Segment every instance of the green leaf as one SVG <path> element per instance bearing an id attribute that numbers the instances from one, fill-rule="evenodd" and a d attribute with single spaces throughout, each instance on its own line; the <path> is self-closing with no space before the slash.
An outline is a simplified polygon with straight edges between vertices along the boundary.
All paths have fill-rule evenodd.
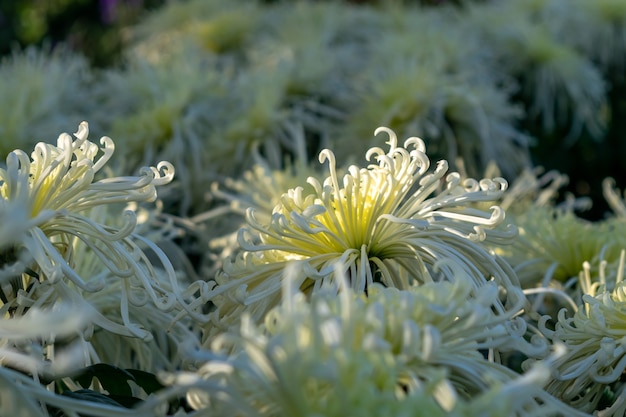
<path id="1" fill-rule="evenodd" d="M 83 369 L 81 373 L 77 376 L 74 379 L 84 387 L 88 387 L 91 383 L 93 378 L 97 378 L 104 389 L 110 393 L 108 394 L 124 397 L 132 397 L 132 390 L 127 381 L 135 381 L 135 377 L 129 372 L 111 365 L 100 363 L 102 364 L 96 364 Z"/>
<path id="2" fill-rule="evenodd" d="M 61 395 L 78 400 L 91 402 L 96 403 L 106 404 L 123 408 L 123 406 L 118 402 L 106 395 L 89 389 L 83 389 L 75 391 L 66 391 Z"/>
<path id="3" fill-rule="evenodd" d="M 165 386 L 159 382 L 157 378 L 154 374 L 144 371 L 133 369 L 126 369 L 127 372 L 131 374 L 134 378 L 134 382 L 140 387 L 149 395 L 160 390 L 164 388 Z"/>
<path id="4" fill-rule="evenodd" d="M 141 399 L 136 397 L 130 396 L 108 395 L 109 398 L 115 401 L 125 408 L 132 408 L 144 401 Z"/>

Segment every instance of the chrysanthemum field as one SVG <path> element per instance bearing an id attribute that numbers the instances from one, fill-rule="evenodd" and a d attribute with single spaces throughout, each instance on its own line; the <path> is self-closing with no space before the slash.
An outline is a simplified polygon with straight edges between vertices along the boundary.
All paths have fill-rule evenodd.
<path id="1" fill-rule="evenodd" d="M 626 125 L 626 2 L 622 0 L 503 0 L 440 2 L 251 1 L 190 0 L 168 2 L 127 30 L 122 63 L 100 68 L 64 44 L 16 50 L 0 63 L 0 416 L 74 417 L 153 416 L 201 417 L 442 416 L 626 416 L 626 169 Z"/>

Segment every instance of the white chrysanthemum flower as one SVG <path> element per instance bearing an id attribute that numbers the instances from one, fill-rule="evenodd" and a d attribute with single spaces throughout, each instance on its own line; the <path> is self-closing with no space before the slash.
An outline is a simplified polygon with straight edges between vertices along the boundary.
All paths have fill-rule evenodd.
<path id="1" fill-rule="evenodd" d="M 280 166 L 283 159 L 285 150 L 290 150 L 292 132 L 296 124 L 293 110 L 287 106 L 287 80 L 282 68 L 270 66 L 255 68 L 239 73 L 231 79 L 228 88 L 228 97 L 223 103 L 224 109 L 228 114 L 224 124 L 215 129 L 210 137 L 212 160 L 222 174 L 238 174 L 252 162 L 253 149 L 257 147 L 264 153 L 266 159 L 274 166 Z"/>
<path id="2" fill-rule="evenodd" d="M 305 184 L 308 177 L 319 175 L 319 171 L 310 166 L 306 165 L 298 160 L 295 164 L 286 166 L 283 170 L 271 169 L 268 164 L 260 163 L 255 164 L 251 170 L 245 172 L 242 179 L 227 178 L 224 183 L 226 189 L 219 189 L 216 185 L 213 190 L 214 195 L 229 202 L 231 210 L 244 216 L 249 207 L 253 207 L 255 211 L 255 216 L 261 223 L 270 224 L 273 210 L 280 202 L 285 190 L 294 189 L 299 186 L 303 187 L 305 193 L 311 193 L 315 189 L 309 184 Z M 204 216 L 200 214 L 196 218 L 201 220 Z"/>
<path id="3" fill-rule="evenodd" d="M 626 247 L 626 189 L 622 194 L 615 186 L 615 181 L 611 178 L 607 178 L 602 182 L 603 190 L 603 194 L 611 210 L 613 215 L 604 220 L 607 230 L 611 231 L 610 238 L 609 239 L 613 246 L 622 247 Z M 607 259 L 610 261 L 613 259 Z"/>
<path id="4" fill-rule="evenodd" d="M 557 171 L 553 170 L 546 172 L 542 166 L 525 169 L 511 181 L 510 185 L 497 202 L 506 212 L 507 217 L 517 226 L 517 217 L 523 219 L 527 213 L 531 213 L 536 209 L 554 209 L 566 212 L 572 212 L 588 210 L 591 206 L 591 200 L 586 197 L 575 197 L 569 193 L 560 194 L 561 190 L 569 181 L 568 176 Z M 484 177 L 491 178 L 500 176 L 500 168 L 493 162 L 488 166 L 483 175 Z M 476 208 L 486 209 L 490 203 L 479 203 Z M 461 163 L 462 178 L 468 177 Z M 494 251 L 501 252 L 503 247 L 495 247 Z M 564 196 L 563 201 L 557 202 L 559 196 Z"/>
<path id="5" fill-rule="evenodd" d="M 286 67 L 288 80 L 287 89 L 292 95 L 306 97 L 317 93 L 328 97 L 335 80 L 337 89 L 342 87 L 337 83 L 337 65 L 336 61 L 339 57 L 332 42 L 337 41 L 336 36 L 343 24 L 345 8 L 341 5 L 329 3 L 308 3 L 300 2 L 295 5 L 286 5 L 268 8 L 265 17 L 267 30 L 262 33 L 255 49 L 250 51 L 253 65 L 266 66 L 270 63 Z"/>
<path id="6" fill-rule="evenodd" d="M 545 316 L 540 324 L 541 331 L 555 342 L 564 343 L 568 352 L 555 362 L 554 378 L 546 385 L 546 390 L 580 410 L 593 413 L 600 406 L 608 408 L 597 412 L 602 417 L 621 416 L 626 412 L 626 386 L 622 379 L 626 366 L 626 282 L 623 282 L 626 252 L 622 251 L 619 262 L 613 265 L 613 270 L 605 260 L 601 260 L 598 275 L 592 274 L 590 264 L 586 262 L 579 277 L 583 305 L 569 318 L 566 311 L 562 310 L 553 329 L 548 323 L 549 317 Z"/>
<path id="7" fill-rule="evenodd" d="M 476 287 L 492 278 L 508 289 L 516 279 L 512 271 L 484 248 L 483 242 L 501 243 L 510 241 L 516 232 L 513 228 L 494 230 L 504 219 L 504 211 L 496 205 L 486 212 L 469 207 L 472 203 L 497 199 L 506 188 L 506 181 L 500 178 L 478 181 L 471 179 L 462 182 L 458 173 L 447 173 L 447 163 L 441 160 L 434 172 L 427 174 L 430 164 L 421 138 L 411 137 L 400 147 L 394 133 L 385 127 L 375 131 L 389 134 L 389 152 L 376 147 L 367 152 L 367 159 L 377 160 L 366 168 L 349 167 L 343 179 L 338 179 L 333 152 L 326 150 L 320 154 L 320 162 L 329 161 L 329 175 L 322 183 L 312 176 L 307 181 L 315 191 L 305 194 L 302 187 L 293 188 L 283 195 L 269 223 L 259 221 L 250 209 L 248 214 L 249 230 L 240 230 L 240 244 L 245 251 L 232 262 L 225 265 L 224 272 L 217 275 L 213 301 L 218 307 L 216 314 L 229 314 L 245 305 L 254 305 L 253 318 L 260 319 L 266 309 L 277 303 L 286 265 L 294 263 L 304 270 L 297 285 L 306 293 L 319 288 L 324 281 L 330 279 L 334 264 L 339 262 L 353 289 L 362 293 L 374 282 L 403 289 L 419 283 L 442 279 L 455 280 L 456 271 L 461 269 Z"/>
<path id="8" fill-rule="evenodd" d="M 352 154 L 355 148 L 361 150 L 367 142 L 355 140 L 363 138 L 363 132 L 372 129 L 374 121 L 381 121 L 401 134 L 415 132 L 429 139 L 428 145 L 431 154 L 455 163 L 458 158 L 464 159 L 467 169 L 474 175 L 483 171 L 489 162 L 494 161 L 504 167 L 508 176 L 512 176 L 528 165 L 528 138 L 515 129 L 515 123 L 520 117 L 520 109 L 511 104 L 507 88 L 497 87 L 494 80 L 486 79 L 483 73 L 475 74 L 467 70 L 454 73 L 437 66 L 437 58 L 432 64 L 429 58 L 420 59 L 400 53 L 379 59 L 387 64 L 383 67 L 373 66 L 361 77 L 355 77 L 352 81 L 355 92 L 346 121 L 338 130 L 339 137 L 334 144 L 341 156 Z"/>
<path id="9" fill-rule="evenodd" d="M 60 135 L 56 146 L 41 142 L 37 144 L 30 158 L 25 152 L 18 150 L 11 152 L 7 158 L 6 169 L 0 170 L 1 197 L 9 202 L 27 195 L 31 205 L 30 218 L 36 222 L 24 238 L 21 247 L 31 253 L 45 278 L 54 281 L 66 276 L 81 288 L 88 289 L 88 285 L 74 273 L 68 262 L 71 258 L 70 236 L 77 237 L 89 245 L 91 239 L 105 245 L 106 249 L 92 246 L 111 270 L 122 275 L 128 275 L 127 269 L 133 269 L 134 263 L 123 240 L 136 225 L 133 212 L 125 212 L 126 222 L 119 230 L 112 230 L 92 222 L 83 213 L 94 207 L 116 203 L 125 203 L 133 201 L 154 201 L 157 196 L 155 186 L 170 183 L 174 174 L 173 167 L 167 162 L 161 162 L 157 168 L 147 168 L 137 177 L 108 178 L 93 182 L 96 174 L 103 168 L 114 152 L 113 142 L 107 137 L 101 138 L 102 148 L 87 140 L 88 126 L 83 121 L 74 140 L 67 134 Z M 100 149 L 104 154 L 97 158 Z"/>
<path id="10" fill-rule="evenodd" d="M 117 203 L 150 202 L 157 198 L 156 187 L 170 182 L 175 174 L 172 165 L 162 161 L 157 168 L 144 168 L 139 176 L 105 178 L 96 181 L 95 177 L 113 155 L 114 144 L 107 136 L 101 139 L 102 148 L 87 140 L 88 126 L 83 121 L 74 140 L 67 134 L 60 135 L 56 146 L 44 143 L 37 144 L 30 158 L 24 151 L 16 150 L 8 155 L 6 169 L 0 169 L 0 197 L 8 203 L 26 198 L 30 208 L 29 215 L 31 226 L 10 248 L 15 254 L 26 253 L 33 259 L 2 289 L 3 310 L 8 317 L 25 315 L 34 307 L 44 307 L 52 305 L 59 299 L 88 306 L 80 292 L 98 292 L 107 285 L 103 275 L 110 274 L 123 282 L 119 296 L 119 313 L 123 322 L 116 328 L 119 334 L 150 339 L 150 333 L 133 325 L 128 318 L 129 304 L 142 305 L 151 302 L 155 307 L 166 311 L 185 309 L 197 318 L 201 317 L 192 312 L 187 297 L 179 287 L 178 278 L 167 257 L 154 243 L 135 233 L 136 217 L 133 211 L 126 211 L 122 222 L 98 223 L 94 210 Z M 101 268 L 89 271 L 89 276 L 78 273 L 75 267 L 78 247 L 91 252 Z M 167 279 L 167 285 L 162 285 L 155 268 L 144 249 L 151 251 Z"/>
<path id="11" fill-rule="evenodd" d="M 126 317 L 120 317 L 120 294 L 124 291 L 122 282 L 116 277 L 108 276 L 106 290 L 96 293 L 84 293 L 85 302 L 90 304 L 98 316 L 91 321 L 84 333 L 85 344 L 82 349 L 85 359 L 85 366 L 97 363 L 108 363 L 124 369 L 137 369 L 149 372 L 157 370 L 174 370 L 180 368 L 182 359 L 179 354 L 179 345 L 198 338 L 190 328 L 194 327 L 190 320 L 181 320 L 176 317 L 177 311 L 166 311 L 156 308 L 150 303 L 139 305 L 129 302 Z M 131 331 L 141 336 L 145 335 L 143 339 L 129 336 L 127 327 L 131 327 Z M 166 288 L 168 283 L 161 283 Z"/>
<path id="12" fill-rule="evenodd" d="M 547 370 L 520 378 L 515 372 L 486 358 L 483 351 L 501 348 L 524 348 L 523 331 L 510 316 L 494 314 L 492 307 L 498 297 L 498 287 L 492 282 L 475 291 L 467 281 L 433 282 L 404 291 L 373 284 L 366 296 L 347 289 L 316 292 L 309 298 L 300 292 L 292 293 L 288 281 L 283 302 L 268 313 L 262 326 L 257 325 L 246 315 L 239 329 L 218 336 L 211 345 L 212 350 L 195 352 L 196 360 L 207 361 L 193 374 L 182 374 L 170 382 L 190 385 L 187 402 L 202 415 L 275 416 L 414 415 L 417 406 L 428 415 L 454 416 L 475 415 L 514 416 L 535 415 L 540 412 L 580 416 L 530 382 L 546 382 Z M 232 352 L 228 357 L 222 356 L 223 352 Z"/>
<path id="13" fill-rule="evenodd" d="M 285 150 L 291 151 L 291 132 L 296 124 L 303 123 L 307 112 L 300 107 L 297 111 L 287 99 L 287 85 L 286 70 L 277 63 L 236 71 L 226 71 L 219 59 L 183 48 L 173 60 L 154 64 L 138 63 L 122 74 L 112 72 L 100 89 L 116 118 L 112 123 L 114 131 L 128 142 L 127 149 L 134 149 L 149 155 L 162 152 L 177 165 L 177 178 L 183 179 L 184 191 L 180 198 L 188 201 L 193 194 L 194 209 L 201 205 L 205 195 L 197 190 L 203 190 L 200 183 L 222 178 L 227 175 L 239 174 L 252 164 L 252 149 L 258 146 L 274 167 L 280 166 Z M 111 95 L 111 87 L 120 94 Z M 181 78 L 186 82 L 173 82 Z M 316 125 L 308 122 L 308 127 Z"/>
<path id="14" fill-rule="evenodd" d="M 623 77 L 623 72 L 626 67 L 626 6 L 621 0 L 600 0 L 589 2 L 577 0 L 582 15 L 588 18 L 587 30 L 588 36 L 581 36 L 575 30 L 573 34 L 590 55 L 609 71 L 613 71 L 618 77 Z"/>
<path id="15" fill-rule="evenodd" d="M 543 280 L 552 279 L 563 282 L 578 276 L 584 262 L 596 263 L 602 253 L 608 260 L 616 260 L 619 255 L 619 251 L 617 234 L 611 230 L 611 225 L 605 222 L 592 223 L 578 217 L 571 211 L 558 209 L 548 206 L 529 207 L 525 212 L 515 216 L 515 223 L 519 230 L 519 237 L 512 246 L 502 247 L 500 251 L 516 271 L 523 286 L 533 286 Z"/>

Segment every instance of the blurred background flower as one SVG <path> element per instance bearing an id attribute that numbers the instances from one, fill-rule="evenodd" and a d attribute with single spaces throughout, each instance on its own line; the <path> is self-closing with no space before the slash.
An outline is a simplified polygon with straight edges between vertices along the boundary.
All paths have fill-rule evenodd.
<path id="1" fill-rule="evenodd" d="M 56 48 L 52 53 L 46 48 L 40 50 L 31 47 L 23 51 L 16 51 L 0 60 L 0 94 L 3 98 L 0 113 L 0 157 L 3 161 L 9 153 L 16 149 L 31 149 L 38 141 L 47 140 L 45 132 L 58 132 L 77 125 L 82 121 L 85 114 L 93 111 L 93 101 L 88 92 L 89 84 L 91 80 L 91 70 L 85 58 L 81 55 L 63 47 Z"/>

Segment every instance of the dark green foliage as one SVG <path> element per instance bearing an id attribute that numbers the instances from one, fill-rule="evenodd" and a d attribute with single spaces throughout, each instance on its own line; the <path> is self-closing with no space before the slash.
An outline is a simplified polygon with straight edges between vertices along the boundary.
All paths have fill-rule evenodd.
<path id="1" fill-rule="evenodd" d="M 46 381 L 46 383 L 55 382 L 58 394 L 77 400 L 105 404 L 122 408 L 132 408 L 141 403 L 142 399 L 135 397 L 130 382 L 142 389 L 148 395 L 155 393 L 165 388 L 159 381 L 156 375 L 145 371 L 134 369 L 123 369 L 107 364 L 101 363 L 84 368 L 71 378 L 84 388 L 72 391 L 61 379 L 54 381 Z M 172 411 L 188 408 L 184 399 L 173 398 L 170 402 L 170 410 Z M 50 415 L 54 417 L 66 417 L 65 413 L 61 410 L 49 408 Z M 89 388 L 95 379 L 107 393 L 99 392 Z"/>
<path id="2" fill-rule="evenodd" d="M 623 181 L 626 176 L 626 167 L 623 160 L 626 155 L 626 102 L 626 81 L 613 80 L 608 91 L 608 100 L 610 117 L 604 138 L 599 141 L 584 133 L 574 144 L 569 146 L 563 143 L 562 138 L 566 132 L 560 131 L 550 133 L 544 132 L 529 120 L 525 120 L 526 127 L 531 134 L 537 138 L 535 146 L 531 148 L 535 166 L 543 166 L 547 170 L 554 169 L 567 174 L 571 181 L 563 190 L 579 197 L 589 197 L 594 203 L 590 210 L 578 214 L 589 220 L 600 220 L 606 217 L 609 208 L 602 194 L 602 181 L 607 177 L 614 177 L 618 189 L 624 189 L 626 185 Z"/>
<path id="3" fill-rule="evenodd" d="M 130 396 L 132 393 L 131 387 L 128 385 L 128 381 L 134 381 L 135 379 L 133 375 L 127 371 L 111 365 L 100 363 L 102 364 L 96 364 L 83 369 L 74 379 L 83 387 L 88 387 L 94 378 L 98 379 L 103 388 L 109 392 L 110 394 L 122 396 Z"/>
<path id="4" fill-rule="evenodd" d="M 73 379 L 83 387 L 83 389 L 72 391 L 68 389 L 66 384 L 61 381 L 57 381 L 57 386 L 62 395 L 70 397 L 78 400 L 102 403 L 120 407 L 131 408 L 141 402 L 142 400 L 134 396 L 129 381 L 131 381 L 144 390 L 148 395 L 164 388 L 155 375 L 151 373 L 139 370 L 129 369 L 122 369 L 108 364 L 100 363 L 82 369 Z M 107 395 L 88 388 L 92 383 L 95 378 L 108 393 Z M 65 415 L 56 413 L 59 417 Z"/>
<path id="5" fill-rule="evenodd" d="M 52 47 L 60 43 L 66 43 L 73 49 L 80 51 L 96 66 L 110 66 L 118 61 L 124 46 L 123 28 L 136 22 L 148 11 L 162 4 L 163 0 L 130 1 L 118 0 L 49 0 L 45 1 L 31 0 L 3 0 L 0 4 L 0 55 L 6 55 L 16 48 L 23 48 L 29 45 L 48 45 Z"/>

